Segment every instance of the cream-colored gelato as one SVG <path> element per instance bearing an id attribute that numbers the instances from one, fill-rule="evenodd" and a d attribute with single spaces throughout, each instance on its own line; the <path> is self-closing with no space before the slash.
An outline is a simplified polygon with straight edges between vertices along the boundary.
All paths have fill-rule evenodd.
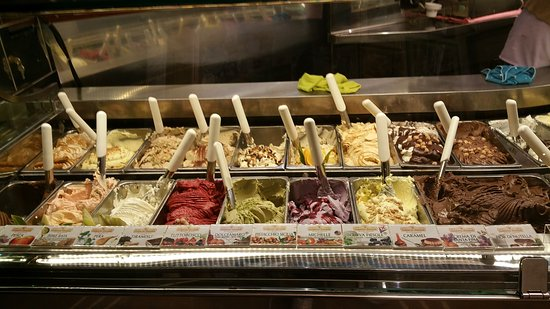
<path id="1" fill-rule="evenodd" d="M 365 123 L 359 122 L 352 124 L 351 129 L 343 125 L 338 125 L 337 130 L 341 138 L 344 164 L 347 166 L 375 166 L 381 164 L 378 153 L 378 145 L 376 127 L 375 123 Z M 389 163 L 393 164 L 392 158 Z"/>
<path id="2" fill-rule="evenodd" d="M 521 148 L 525 150 L 529 147 L 523 139 L 519 138 L 515 141 L 510 134 L 509 124 L 507 119 L 501 119 L 499 120 L 493 120 L 488 122 L 491 127 L 506 137 L 510 141 L 517 144 Z M 519 120 L 520 125 L 525 125 L 529 127 L 533 132 L 537 132 L 537 123 L 529 114 L 527 117 L 521 118 Z"/>
<path id="3" fill-rule="evenodd" d="M 124 186 L 125 190 L 116 189 L 115 196 L 113 203 L 113 208 L 109 216 L 120 219 L 128 225 L 132 226 L 147 225 L 160 205 L 162 197 L 159 193 L 160 187 L 154 184 L 146 184 L 142 185 Z"/>
<path id="4" fill-rule="evenodd" d="M 386 183 L 383 184 L 380 178 L 376 178 L 359 180 L 359 184 L 355 194 L 356 204 L 362 224 L 420 224 L 417 212 L 418 203 L 414 191 L 413 179 L 410 177 L 386 177 Z"/>
<path id="5" fill-rule="evenodd" d="M 144 141 L 143 137 L 130 131 L 117 129 L 109 132 L 107 136 L 107 156 L 106 169 L 119 169 L 125 167 L 126 165 L 132 158 L 135 153 L 140 148 Z M 97 156 L 94 150 L 81 165 L 81 169 L 97 169 Z"/>
<path id="6" fill-rule="evenodd" d="M 243 149 L 239 149 L 238 159 L 236 163 L 237 166 L 242 168 L 259 167 L 272 167 L 281 166 L 283 162 L 285 148 L 284 142 L 279 146 L 271 144 L 267 145 L 258 145 L 254 144 L 247 147 Z"/>
<path id="7" fill-rule="evenodd" d="M 201 140 L 196 142 L 194 147 L 189 151 L 187 153 L 182 165 L 184 167 L 206 167 L 207 163 L 206 158 L 207 147 L 209 139 L 208 134 L 205 134 Z M 229 130 L 221 130 L 218 139 L 218 141 L 222 144 L 226 158 L 229 162 L 234 151 L 238 138 L 238 131 L 233 129 Z"/>
<path id="8" fill-rule="evenodd" d="M 57 140 L 56 144 L 53 150 L 54 169 L 69 169 L 80 159 L 93 144 L 93 142 L 89 136 L 85 133 L 71 132 Z M 34 169 L 39 169 L 43 168 L 43 163 L 41 160 L 34 165 Z"/>
<path id="9" fill-rule="evenodd" d="M 546 114 L 540 115 L 535 116 L 535 120 L 544 125 L 548 127 L 550 127 L 550 113 Z"/>
<path id="10" fill-rule="evenodd" d="M 165 127 L 162 134 L 154 132 L 151 137 L 149 146 L 138 160 L 134 164 L 134 168 L 166 168 L 170 160 L 184 135 L 186 130 L 182 127 Z M 204 135 L 202 139 L 198 140 L 201 136 L 197 134 L 197 140 L 193 148 L 188 151 L 181 166 L 184 167 L 206 167 L 206 150 L 208 142 L 208 134 Z M 219 136 L 219 140 L 222 144 L 227 158 L 229 160 L 234 150 L 238 138 L 238 134 L 237 130 L 222 130 Z"/>
<path id="11" fill-rule="evenodd" d="M 337 134 L 333 128 L 319 126 L 317 130 L 321 146 L 321 150 L 324 158 L 326 158 L 325 165 L 338 165 L 340 162 L 337 150 Z M 305 133 L 305 128 L 301 125 L 296 127 L 300 144 L 307 165 L 313 165 L 310 148 L 309 147 L 307 137 Z M 298 149 L 291 145 L 291 148 L 289 161 L 289 165 L 302 165 Z"/>

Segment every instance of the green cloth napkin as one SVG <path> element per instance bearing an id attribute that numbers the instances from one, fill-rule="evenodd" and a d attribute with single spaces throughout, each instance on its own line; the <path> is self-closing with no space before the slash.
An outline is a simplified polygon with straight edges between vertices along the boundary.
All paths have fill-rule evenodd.
<path id="1" fill-rule="evenodd" d="M 298 82 L 298 89 L 306 92 L 321 91 L 329 92 L 328 84 L 326 80 L 323 76 L 304 73 Z M 339 88 L 341 93 L 346 94 L 354 93 L 358 91 L 362 86 L 356 82 L 348 80 L 345 76 L 337 72 L 334 76 Z"/>

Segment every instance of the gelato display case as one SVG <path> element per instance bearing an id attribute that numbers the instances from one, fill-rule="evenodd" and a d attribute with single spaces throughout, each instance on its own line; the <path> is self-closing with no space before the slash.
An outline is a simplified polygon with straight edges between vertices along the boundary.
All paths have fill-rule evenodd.
<path id="1" fill-rule="evenodd" d="M 544 160 L 537 159 L 520 140 L 507 136 L 505 100 L 516 99 L 521 124 L 531 121 L 534 133 L 547 142 L 550 112 L 550 68 L 539 68 L 531 84 L 504 86 L 486 82 L 471 63 L 485 63 L 488 48 L 496 58 L 498 47 L 486 48 L 480 58 L 475 47 L 489 30 L 507 31 L 513 18 L 490 20 L 486 24 L 458 26 L 443 18 L 431 21 L 417 6 L 409 8 L 394 0 L 209 4 L 160 1 L 157 4 L 125 4 L 118 2 L 28 1 L 29 6 L 7 5 L 0 15 L 0 43 L 12 41 L 17 20 L 33 18 L 47 61 L 54 70 L 55 88 L 35 83 L 30 97 L 26 91 L 1 93 L 0 109 L 7 107 L 17 118 L 0 113 L 0 292 L 7 307 L 34 307 L 38 303 L 62 307 L 458 308 L 475 305 L 489 308 L 547 308 L 550 304 L 550 170 Z M 392 45 L 405 37 L 407 42 L 420 39 L 451 47 L 458 42 L 470 42 L 451 65 L 459 69 L 429 76 L 412 69 L 374 76 L 352 68 L 361 51 L 374 51 L 368 63 L 384 58 L 384 35 Z M 362 87 L 342 96 L 350 122 L 344 122 L 330 92 L 298 90 L 300 75 L 342 72 Z M 95 131 L 98 110 L 107 113 L 109 137 L 105 157 L 98 155 L 94 139 L 84 135 L 57 99 L 57 91 L 65 92 L 77 114 Z M 461 118 L 453 150 L 444 170 L 440 170 L 446 135 L 434 110 L 433 102 L 444 101 L 450 114 Z M 201 123 L 215 113 L 221 117 L 219 156 L 227 159 L 229 175 L 217 167 L 212 181 L 208 134 Z M 362 104 L 367 98 L 392 120 L 388 123 L 389 160 L 382 163 L 376 120 Z M 55 128 L 52 173 L 43 173 L 48 161 L 43 155 L 39 128 L 46 121 Z M 188 128 L 198 133 L 174 172 L 166 168 Z M 295 143 L 279 115 L 279 105 L 288 105 L 297 128 Z M 304 119 L 314 118 L 319 139 L 319 154 L 309 138 Z M 231 104 L 235 94 L 241 97 L 248 124 L 244 125 Z M 390 28 L 408 18 L 408 26 L 429 25 L 436 29 Z M 156 98 L 161 116 L 160 126 L 148 98 Z M 201 114 L 190 104 L 190 93 L 200 98 Z M 404 59 L 417 57 L 417 50 L 404 45 Z M 380 66 L 392 61 L 394 49 Z M 42 66 L 50 79 L 50 66 Z M 378 74 L 384 70 L 377 66 L 372 74 Z M 344 19 L 350 17 L 346 34 Z M 430 62 L 421 58 L 416 66 Z M 44 186 L 54 176 L 53 186 Z"/>

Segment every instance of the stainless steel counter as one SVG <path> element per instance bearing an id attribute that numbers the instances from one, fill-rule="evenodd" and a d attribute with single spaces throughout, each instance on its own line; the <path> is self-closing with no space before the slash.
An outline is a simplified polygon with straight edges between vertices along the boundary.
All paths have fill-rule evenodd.
<path id="1" fill-rule="evenodd" d="M 104 110 L 112 119 L 128 119 L 151 118 L 147 98 L 151 96 L 157 97 L 160 103 L 161 113 L 172 118 L 192 118 L 192 111 L 187 99 L 189 93 L 195 93 L 199 97 L 205 114 L 217 113 L 224 117 L 235 117 L 234 110 L 227 105 L 234 94 L 240 94 L 247 116 L 252 117 L 278 117 L 277 107 L 281 104 L 288 104 L 294 116 L 323 116 L 338 115 L 329 93 L 306 94 L 297 90 L 297 81 L 285 82 L 183 85 L 83 88 L 70 88 L 64 89 L 84 119 L 94 119 L 97 110 Z M 550 92 L 550 68 L 543 68 L 538 70 L 534 81 L 531 85 L 503 86 L 484 81 L 483 75 L 436 76 L 363 79 L 355 80 L 363 86 L 358 93 L 344 96 L 348 111 L 353 117 L 368 114 L 360 103 L 367 98 L 372 100 L 385 112 L 391 114 L 433 113 L 433 103 L 438 100 L 444 100 L 450 113 L 477 112 L 505 112 L 505 101 L 510 98 L 515 99 L 520 109 L 534 108 L 538 107 L 543 109 L 549 104 Z M 310 106 L 316 106 L 313 114 Z"/>

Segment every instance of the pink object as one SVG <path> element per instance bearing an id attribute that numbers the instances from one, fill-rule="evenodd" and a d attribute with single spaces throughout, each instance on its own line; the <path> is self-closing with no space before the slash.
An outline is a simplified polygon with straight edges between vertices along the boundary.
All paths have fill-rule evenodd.
<path id="1" fill-rule="evenodd" d="M 460 18 L 445 16 L 437 16 L 436 19 L 448 22 L 456 23 L 461 24 L 471 24 L 484 22 L 501 19 L 517 17 L 522 11 L 522 9 L 518 9 L 516 10 L 508 11 L 474 18 Z"/>

